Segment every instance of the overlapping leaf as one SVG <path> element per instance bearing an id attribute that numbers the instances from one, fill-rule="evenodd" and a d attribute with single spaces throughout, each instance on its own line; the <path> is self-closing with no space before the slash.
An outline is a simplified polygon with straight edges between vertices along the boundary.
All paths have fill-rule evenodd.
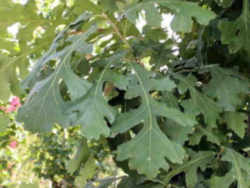
<path id="1" fill-rule="evenodd" d="M 54 123 L 58 123 L 63 126 L 70 125 L 70 118 L 65 115 L 67 104 L 62 97 L 59 88 L 61 80 L 64 81 L 68 88 L 71 99 L 75 100 L 77 98 L 86 94 L 91 85 L 90 83 L 82 79 L 75 75 L 70 66 L 71 57 L 74 52 L 82 48 L 81 53 L 86 54 L 91 53 L 91 49 L 89 45 L 83 40 L 87 39 L 90 34 L 96 32 L 96 27 L 91 27 L 88 31 L 78 36 L 76 40 L 73 41 L 71 45 L 68 46 L 61 51 L 55 53 L 52 57 L 59 61 L 54 71 L 47 78 L 37 82 L 32 89 L 24 105 L 20 109 L 17 117 L 18 121 L 23 122 L 26 128 L 33 131 L 49 131 L 52 127 Z M 44 66 L 48 61 L 42 62 L 38 66 Z M 38 68 L 33 71 L 40 71 Z M 31 74 L 31 76 L 36 76 L 35 74 Z"/>
<path id="2" fill-rule="evenodd" d="M 211 128 L 205 128 L 200 125 L 200 127 L 196 128 L 194 132 L 195 133 L 191 135 L 189 140 L 189 144 L 192 145 L 198 145 L 200 142 L 202 138 L 203 137 L 205 136 L 207 140 L 208 141 L 215 144 L 220 145 L 221 141 L 222 138 L 215 134 Z"/>
<path id="3" fill-rule="evenodd" d="M 181 125 L 177 123 L 172 120 L 169 119 L 165 121 L 162 127 L 163 132 L 169 137 L 169 139 L 173 140 L 173 141 L 182 145 L 189 139 L 189 135 L 194 132 L 194 128 L 190 126 L 181 126 Z M 179 131 L 176 131 L 177 130 Z"/>
<path id="4" fill-rule="evenodd" d="M 124 177 L 119 183 L 117 187 L 118 188 L 133 188 L 131 187 L 136 188 L 164 188 L 164 186 L 160 184 L 154 183 L 142 184 L 144 183 L 139 184 L 141 183 L 136 183 L 136 180 L 135 182 L 134 177 Z"/>
<path id="5" fill-rule="evenodd" d="M 250 82 L 247 80 L 241 79 L 238 75 L 234 75 L 228 70 L 220 68 L 216 68 L 211 71 L 212 78 L 208 85 L 206 87 L 205 91 L 208 95 L 217 99 L 218 103 L 218 105 L 226 111 L 235 111 L 238 105 L 242 104 L 242 99 L 240 98 L 240 94 L 244 94 L 245 95 L 249 93 L 250 89 Z"/>
<path id="6" fill-rule="evenodd" d="M 67 171 L 71 174 L 73 174 L 80 166 L 82 162 L 85 163 L 88 159 L 90 155 L 90 151 L 88 147 L 87 141 L 86 139 L 82 139 L 79 143 L 77 147 L 77 149 L 75 154 L 72 159 L 69 160 L 66 166 Z"/>
<path id="7" fill-rule="evenodd" d="M 188 188 L 192 188 L 195 187 L 198 182 L 198 178 L 197 173 L 199 169 L 203 169 L 208 167 L 206 166 L 214 159 L 212 158 L 216 155 L 214 153 L 209 151 L 205 151 L 205 152 L 194 153 L 189 161 L 186 161 L 183 165 L 175 166 L 172 171 L 170 171 L 167 175 L 164 180 L 164 182 L 169 183 L 170 180 L 176 175 L 182 173 L 180 172 L 185 172 L 185 174 L 186 184 Z"/>
<path id="8" fill-rule="evenodd" d="M 16 66 L 12 64 L 15 60 L 15 58 L 9 58 L 8 56 L 0 54 L 0 100 L 7 101 L 11 95 L 12 94 L 20 94 L 21 92 L 19 85 L 18 76 L 17 77 Z"/>
<path id="9" fill-rule="evenodd" d="M 249 46 L 250 44 L 250 39 L 249 35 L 250 27 L 250 18 L 249 1 L 247 0 L 243 0 L 243 7 L 241 16 L 238 17 L 235 21 L 223 20 L 220 21 L 218 26 L 221 32 L 222 33 L 221 38 L 222 43 L 228 45 L 231 53 L 235 53 L 241 49 L 242 49 L 246 50 L 249 54 L 250 50 Z"/>
<path id="10" fill-rule="evenodd" d="M 97 164 L 95 158 L 91 155 L 86 162 L 82 168 L 80 169 L 79 176 L 78 175 L 75 179 L 75 185 L 79 187 L 83 187 L 82 186 L 87 184 L 87 181 L 93 178 L 96 173 Z"/>
<path id="11" fill-rule="evenodd" d="M 160 168 L 166 169 L 170 168 L 165 158 L 174 163 L 182 163 L 185 153 L 184 149 L 178 144 L 170 140 L 161 130 L 157 121 L 157 117 L 161 116 L 169 118 L 183 126 L 192 126 L 196 123 L 194 119 L 182 113 L 177 109 L 173 108 L 169 108 L 163 103 L 158 102 L 150 96 L 150 91 L 157 89 L 171 91 L 175 86 L 174 82 L 167 78 L 162 84 L 162 88 L 159 87 L 159 84 L 151 84 L 158 82 L 152 77 L 152 73 L 147 71 L 139 65 L 131 65 L 135 75 L 130 76 L 134 78 L 129 86 L 127 97 L 131 98 L 133 97 L 140 96 L 142 101 L 138 109 L 127 112 L 118 117 L 113 128 L 112 127 L 114 133 L 121 133 L 126 131 L 140 123 L 143 123 L 143 127 L 138 134 L 129 141 L 123 144 L 118 147 L 118 160 L 124 160 L 129 159 L 129 166 L 141 173 L 145 174 L 149 177 L 154 177 L 157 175 Z M 159 83 L 161 83 L 160 79 Z"/>
<path id="12" fill-rule="evenodd" d="M 42 75 L 42 71 L 50 61 L 60 57 L 64 55 L 64 54 L 68 50 L 57 51 L 57 48 L 59 48 L 65 37 L 65 33 L 70 29 L 73 29 L 84 22 L 86 22 L 91 16 L 92 15 L 86 12 L 82 14 L 72 23 L 58 34 L 53 41 L 48 51 L 39 59 L 37 63 L 33 66 L 31 71 L 27 78 L 24 80 L 22 84 L 23 88 L 28 89 L 32 88 L 35 84 L 35 83 L 39 81 L 43 78 Z M 83 52 L 87 52 L 88 49 L 90 53 L 90 51 L 91 45 L 90 45 L 83 41 L 92 33 L 93 33 L 96 28 L 93 26 L 90 30 L 82 35 L 78 36 L 74 36 L 68 41 L 72 42 L 74 49 L 70 49 L 70 47 L 68 48 L 69 52 L 73 52 L 74 50 L 79 51 L 79 49 L 77 48 L 83 49 Z M 82 45 L 82 43 L 85 43 L 85 45 Z"/>
<path id="13" fill-rule="evenodd" d="M 244 157 L 239 153 L 231 149 L 227 148 L 226 148 L 225 152 L 222 158 L 222 161 L 226 161 L 230 163 L 231 163 L 232 166 L 230 170 L 225 174 L 226 175 L 221 177 L 217 176 L 212 177 L 211 181 L 211 187 L 218 188 L 216 187 L 226 188 L 231 187 L 229 186 L 233 184 L 231 183 L 237 182 L 237 188 L 246 188 L 250 187 L 250 160 Z"/>
<path id="14" fill-rule="evenodd" d="M 191 97 L 191 98 L 182 102 L 182 105 L 187 113 L 194 115 L 203 114 L 205 121 L 209 126 L 214 127 L 216 126 L 216 121 L 219 117 L 219 114 L 222 110 L 212 99 L 196 90 L 195 88 L 196 84 L 195 78 L 191 76 L 185 79 L 179 75 L 176 75 L 176 78 L 180 80 L 180 83 L 178 88 L 181 93 L 183 93 L 189 90 Z"/>
<path id="15" fill-rule="evenodd" d="M 197 3 L 181 1 L 177 0 L 167 0 L 169 1 L 161 0 L 154 0 L 156 1 L 148 0 L 150 1 L 145 1 L 134 5 L 129 8 L 128 9 L 126 13 L 127 18 L 131 21 L 131 22 L 136 23 L 137 16 L 139 12 L 143 10 L 146 12 L 146 16 L 147 24 L 153 26 L 158 26 L 158 28 L 161 24 L 161 14 L 159 11 L 159 7 L 157 7 L 157 4 L 163 7 L 166 7 L 170 9 L 175 15 L 175 16 L 171 24 L 172 27 L 174 31 L 179 32 L 191 32 L 193 22 L 192 18 L 195 18 L 199 23 L 203 25 L 208 25 L 209 21 L 215 18 L 215 14 L 212 11 L 199 7 Z"/>
<path id="16" fill-rule="evenodd" d="M 247 123 L 248 116 L 246 114 L 238 112 L 226 112 L 225 115 L 225 119 L 228 126 L 228 128 L 229 128 L 235 132 L 239 137 L 243 138 L 245 135 L 245 134 L 247 127 Z"/>
<path id="17" fill-rule="evenodd" d="M 46 10 L 41 10 L 41 5 L 40 7 L 38 1 L 29 0 L 24 4 L 17 3 L 10 0 L 0 1 L 0 10 L 1 14 L 0 23 L 0 49 L 6 50 L 10 52 L 10 56 L 14 56 L 17 57 L 15 62 L 12 63 L 20 70 L 18 74 L 21 79 L 25 78 L 29 72 L 28 70 L 29 66 L 29 60 L 34 58 L 35 59 L 40 56 L 43 51 L 48 48 L 53 39 L 56 35 L 59 26 L 66 25 L 73 21 L 77 15 L 81 15 L 84 10 L 90 10 L 94 12 L 98 10 L 94 4 L 87 0 L 83 3 L 80 1 L 74 1 L 71 8 L 66 6 L 65 1 L 58 2 L 56 6 L 49 6 L 54 2 L 46 2 L 44 6 L 48 6 Z M 11 37 L 7 30 L 9 26 L 19 23 L 18 31 L 16 36 Z M 39 30 L 43 32 L 40 35 L 36 35 Z M 67 12 L 67 15 L 64 13 Z"/>
<path id="18" fill-rule="evenodd" d="M 105 68 L 99 76 L 96 85 L 93 86 L 86 95 L 81 98 L 73 103 L 71 108 L 69 108 L 69 111 L 76 112 L 76 119 L 74 120 L 74 124 L 78 124 L 82 125 L 81 130 L 84 136 L 85 136 L 89 139 L 98 139 L 102 135 L 109 136 L 110 132 L 109 128 L 107 124 L 106 119 L 111 123 L 114 122 L 116 115 L 116 111 L 110 106 L 108 104 L 103 95 L 103 90 L 104 82 L 107 81 L 111 82 L 119 88 L 123 88 L 127 86 L 128 82 L 127 78 L 119 74 L 109 74 L 108 70 L 112 64 L 120 61 L 124 57 L 125 53 L 119 53 L 112 56 L 108 59 L 108 63 Z"/>

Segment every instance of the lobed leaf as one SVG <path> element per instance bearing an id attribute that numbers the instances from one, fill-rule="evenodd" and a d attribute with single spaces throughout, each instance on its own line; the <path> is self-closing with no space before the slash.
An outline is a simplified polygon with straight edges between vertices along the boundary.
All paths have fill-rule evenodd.
<path id="1" fill-rule="evenodd" d="M 215 187 L 215 188 L 219 187 L 224 188 L 230 187 L 231 184 L 236 181 L 237 183 L 237 188 L 246 188 L 250 187 L 250 160 L 244 157 L 239 153 L 231 149 L 227 148 L 226 149 L 224 154 L 222 157 L 222 161 L 226 161 L 231 163 L 232 165 L 231 169 L 227 172 L 225 176 L 220 176 L 222 177 L 217 176 L 213 176 L 211 179 L 210 183 L 211 187 Z"/>
<path id="2" fill-rule="evenodd" d="M 181 1 L 179 0 L 169 0 L 167 1 L 163 0 L 159 0 L 151 1 L 153 0 L 149 0 L 139 3 L 138 3 L 132 6 L 127 9 L 126 14 L 127 18 L 133 23 L 136 23 L 137 17 L 138 19 L 138 13 L 143 10 L 146 12 L 146 16 L 147 24 L 151 26 L 153 26 L 160 27 L 162 18 L 159 9 L 159 7 L 157 7 L 157 4 L 160 5 L 160 8 L 163 7 L 169 8 L 175 15 L 175 16 L 171 24 L 172 29 L 177 32 L 191 32 L 192 28 L 193 20 L 191 19 L 196 18 L 197 22 L 203 25 L 208 25 L 209 22 L 217 16 L 211 11 L 201 7 L 199 7 L 197 3 Z"/>
<path id="3" fill-rule="evenodd" d="M 153 79 L 156 84 L 157 80 L 151 78 L 152 74 L 138 65 L 131 64 L 137 83 L 134 79 L 128 88 L 128 93 L 133 93 L 132 97 L 140 96 L 142 100 L 140 107 L 138 109 L 130 111 L 120 115 L 111 130 L 115 133 L 122 133 L 139 124 L 139 123 L 143 123 L 143 127 L 138 134 L 129 141 L 120 145 L 117 151 L 118 156 L 117 157 L 118 160 L 124 160 L 129 159 L 129 165 L 132 169 L 136 169 L 140 173 L 144 174 L 151 178 L 155 177 L 158 173 L 160 168 L 168 170 L 169 166 L 165 158 L 166 158 L 173 163 L 181 163 L 185 155 L 185 152 L 181 145 L 170 140 L 161 130 L 157 121 L 157 117 L 161 116 L 169 118 L 184 126 L 193 126 L 196 122 L 190 117 L 182 113 L 177 109 L 169 108 L 163 104 L 158 102 L 150 96 L 149 92 L 156 88 L 151 84 Z M 168 79 L 168 83 L 164 83 L 163 87 L 166 88 L 164 85 L 173 85 L 172 81 Z M 174 87 L 168 87 L 168 91 Z"/>
<path id="4" fill-rule="evenodd" d="M 222 43 L 228 45 L 231 53 L 235 53 L 239 51 L 241 49 L 243 49 L 249 53 L 250 51 L 249 45 L 250 45 L 249 31 L 250 19 L 249 1 L 247 0 L 243 0 L 243 7 L 241 15 L 235 20 L 234 21 L 230 21 L 225 19 L 220 21 L 218 26 L 221 32 L 222 33 L 221 38 Z"/>
<path id="5" fill-rule="evenodd" d="M 240 98 L 240 94 L 248 95 L 246 94 L 248 94 L 250 90 L 250 86 L 249 81 L 245 79 L 241 79 L 238 75 L 235 75 L 231 74 L 229 70 L 224 69 L 220 68 L 216 68 L 211 71 L 212 78 L 211 80 L 205 88 L 205 91 L 209 96 L 214 97 L 218 100 L 218 105 L 226 111 L 235 111 L 238 105 L 242 104 L 242 99 Z"/>
<path id="6" fill-rule="evenodd" d="M 68 126 L 72 123 L 70 117 L 66 116 L 65 110 L 70 106 L 62 97 L 60 91 L 60 84 L 63 79 L 68 88 L 70 95 L 73 100 L 82 96 L 87 93 L 91 86 L 91 84 L 87 81 L 78 77 L 71 69 L 70 63 L 72 54 L 77 50 L 79 50 L 79 45 L 85 45 L 85 51 L 80 51 L 85 54 L 90 53 L 91 49 L 87 43 L 84 43 L 84 40 L 87 39 L 90 34 L 96 32 L 96 27 L 91 27 L 88 32 L 86 32 L 77 37 L 77 39 L 70 45 L 61 51 L 55 53 L 52 57 L 57 59 L 59 61 L 54 71 L 47 78 L 37 82 L 32 89 L 24 105 L 20 108 L 16 119 L 20 122 L 24 122 L 24 126 L 29 130 L 34 131 L 50 131 L 53 125 L 57 123 L 63 126 Z M 41 61 L 35 68 L 28 79 L 28 82 L 33 82 L 33 80 L 37 80 L 36 76 L 41 70 L 38 68 L 44 67 L 49 60 L 45 57 L 45 61 Z M 51 57 L 48 59 L 52 59 Z"/>

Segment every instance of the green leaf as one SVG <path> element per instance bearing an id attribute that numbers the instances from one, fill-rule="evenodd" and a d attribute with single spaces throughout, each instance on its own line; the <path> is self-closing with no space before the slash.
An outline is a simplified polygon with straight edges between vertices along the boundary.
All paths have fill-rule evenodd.
<path id="1" fill-rule="evenodd" d="M 247 0 L 243 0 L 243 7 L 241 16 L 240 16 L 234 21 L 222 20 L 220 21 L 218 26 L 222 34 L 221 35 L 221 39 L 222 43 L 228 45 L 231 53 L 235 53 L 241 49 L 243 49 L 249 53 L 250 53 L 250 47 L 249 49 L 250 41 L 249 32 L 250 22 L 250 18 L 249 1 Z"/>
<path id="2" fill-rule="evenodd" d="M 169 120 L 169 119 L 162 125 L 162 129 L 169 138 L 170 139 L 177 143 L 181 145 L 184 145 L 185 141 L 186 141 L 190 138 L 187 137 L 194 131 L 194 128 L 190 126 L 186 126 L 184 127 L 177 123 L 172 120 Z"/>
<path id="3" fill-rule="evenodd" d="M 0 133 L 5 131 L 6 127 L 7 128 L 10 121 L 5 115 L 1 114 L 0 115 Z"/>
<path id="4" fill-rule="evenodd" d="M 161 25 L 162 16 L 161 15 L 158 9 L 156 8 L 155 3 L 156 2 L 147 2 L 145 3 L 140 3 L 130 6 L 127 10 L 125 14 L 129 21 L 130 21 L 135 24 L 136 24 L 136 21 L 138 18 L 139 13 L 143 10 L 146 11 L 146 20 L 148 25 L 153 26 L 160 27 Z"/>
<path id="5" fill-rule="evenodd" d="M 37 82 L 44 78 L 42 70 L 47 68 L 47 66 L 51 60 L 56 60 L 54 59 L 60 58 L 67 57 L 66 60 L 69 59 L 73 52 L 76 51 L 82 50 L 83 55 L 87 53 L 87 54 L 91 53 L 91 45 L 86 43 L 85 40 L 92 34 L 97 30 L 96 26 L 93 26 L 89 28 L 86 32 L 80 35 L 74 36 L 68 38 L 68 42 L 71 42 L 71 45 L 60 51 L 56 50 L 64 43 L 63 39 L 65 38 L 65 34 L 70 28 L 75 29 L 73 28 L 78 26 L 78 25 L 88 21 L 88 20 L 91 16 L 91 14 L 85 12 L 85 13 L 81 14 L 76 20 L 63 30 L 56 36 L 49 49 L 36 63 L 32 68 L 31 72 L 30 73 L 27 78 L 23 81 L 22 86 L 26 89 L 30 89 L 34 86 L 36 82 Z M 65 55 L 68 54 L 68 56 Z"/>
<path id="6" fill-rule="evenodd" d="M 221 160 L 224 161 L 230 162 L 232 165 L 231 169 L 227 172 L 225 176 L 220 176 L 222 177 L 217 176 L 213 176 L 210 181 L 211 187 L 218 188 L 216 187 L 226 188 L 230 187 L 230 186 L 233 182 L 237 181 L 237 188 L 248 188 L 250 185 L 250 161 L 249 159 L 244 157 L 239 153 L 231 149 L 227 148 L 226 148 L 225 152 L 223 155 Z"/>
<path id="7" fill-rule="evenodd" d="M 144 184 L 142 183 L 140 184 L 135 181 L 134 177 L 124 177 L 119 183 L 117 187 L 118 188 L 164 188 L 164 186 L 156 183 L 144 183 Z"/>
<path id="8" fill-rule="evenodd" d="M 191 21 L 193 20 L 189 18 L 184 15 L 176 15 L 171 23 L 171 25 L 172 29 L 176 31 L 177 32 L 191 32 L 192 28 L 193 21 Z"/>
<path id="9" fill-rule="evenodd" d="M 9 58 L 8 56 L 0 54 L 0 100 L 7 101 L 11 95 L 11 94 L 15 94 L 17 95 L 21 93 L 20 86 L 19 88 L 19 83 L 16 71 L 16 67 L 13 63 L 18 59 L 14 58 Z"/>
<path id="10" fill-rule="evenodd" d="M 89 149 L 87 143 L 87 142 L 84 138 L 83 140 L 79 142 L 76 153 L 75 154 L 72 159 L 69 160 L 66 167 L 67 171 L 71 174 L 73 174 L 80 166 L 81 162 L 86 162 L 89 157 L 90 154 Z"/>
<path id="11" fill-rule="evenodd" d="M 100 75 L 95 86 L 92 87 L 87 94 L 78 100 L 77 100 L 72 104 L 72 108 L 68 110 L 72 112 L 76 112 L 76 119 L 74 120 L 74 124 L 78 124 L 82 125 L 81 127 L 81 131 L 86 138 L 91 139 L 98 139 L 101 135 L 105 136 L 109 136 L 110 132 L 108 125 L 105 118 L 111 123 L 114 122 L 116 115 L 116 111 L 110 106 L 108 104 L 103 95 L 103 88 L 105 81 L 112 82 L 120 88 L 126 87 L 128 83 L 126 79 L 122 80 L 124 77 L 119 74 L 109 74 L 109 69 L 111 65 L 117 62 L 121 61 L 125 54 L 123 53 L 117 53 L 110 57 L 108 61 L 109 62 L 105 67 L 105 68 Z"/>
<path id="12" fill-rule="evenodd" d="M 233 0 L 215 0 L 218 5 L 224 7 L 222 8 L 227 8 L 231 6 L 233 2 Z"/>
<path id="13" fill-rule="evenodd" d="M 208 84 L 205 89 L 205 91 L 209 96 L 214 97 L 218 100 L 218 104 L 226 111 L 235 111 L 237 106 L 243 103 L 243 99 L 240 98 L 240 94 L 248 94 L 250 90 L 250 85 L 248 80 L 244 79 L 242 79 L 237 75 L 232 74 L 229 70 L 224 69 L 220 68 L 216 67 L 218 68 L 211 70 L 212 77 L 211 81 Z"/>
<path id="14" fill-rule="evenodd" d="M 89 45 L 85 41 L 88 37 L 88 36 L 96 31 L 96 27 L 92 27 L 86 32 L 78 36 L 77 39 L 74 39 L 72 44 L 68 46 L 61 51 L 53 53 L 53 58 L 57 58 L 59 62 L 52 73 L 45 79 L 38 81 L 32 89 L 25 103 L 19 110 L 17 117 L 17 121 L 24 122 L 24 126 L 29 130 L 34 131 L 50 131 L 53 125 L 57 123 L 65 127 L 71 125 L 71 118 L 67 116 L 65 112 L 69 105 L 63 98 L 61 95 L 60 86 L 61 80 L 63 80 L 68 88 L 69 93 L 72 100 L 75 100 L 80 97 L 86 94 L 92 85 L 87 81 L 78 77 L 72 70 L 70 64 L 72 54 L 79 49 L 79 45 L 84 45 L 87 51 L 82 51 L 83 54 L 88 54 L 90 51 Z M 38 68 L 45 67 L 46 63 L 49 63 L 45 57 L 45 62 L 41 62 L 30 75 L 29 81 L 34 80 L 37 72 L 42 71 Z M 84 47 L 81 46 L 81 50 Z"/>
<path id="15" fill-rule="evenodd" d="M 94 87 L 89 91 L 87 95 L 74 102 L 73 107 L 71 110 L 77 112 L 77 118 L 75 122 L 74 120 L 74 124 L 78 125 L 78 124 L 82 125 L 81 127 L 81 131 L 84 136 L 89 139 L 97 139 L 102 135 L 107 137 L 110 133 L 109 128 L 105 119 L 106 118 L 112 123 L 114 120 L 116 115 L 116 111 L 108 105 L 101 93 L 100 89 L 102 89 L 102 84 L 97 85 L 99 86 Z"/>
<path id="16" fill-rule="evenodd" d="M 130 111 L 120 115 L 117 119 L 113 127 L 112 126 L 113 133 L 121 133 L 126 131 L 142 122 L 144 125 L 138 134 L 129 141 L 119 146 L 117 152 L 117 159 L 122 161 L 123 160 L 129 159 L 129 165 L 132 169 L 136 169 L 140 173 L 144 174 L 151 178 L 156 176 L 158 173 L 160 168 L 168 170 L 169 166 L 165 159 L 166 158 L 173 163 L 182 163 L 185 153 L 184 149 L 178 144 L 170 140 L 161 130 L 157 122 L 157 117 L 161 116 L 166 117 L 184 126 L 193 126 L 196 122 L 191 118 L 182 113 L 177 109 L 169 108 L 163 104 L 158 102 L 152 98 L 149 93 L 155 87 L 150 83 L 154 82 L 158 82 L 154 79 L 150 80 L 152 74 L 140 66 L 135 64 L 131 64 L 133 74 L 131 76 L 137 80 L 132 80 L 127 92 L 133 97 L 140 96 L 142 100 L 142 103 L 138 109 Z M 163 88 L 170 89 L 164 85 L 173 84 L 169 79 L 169 82 L 163 84 Z"/>
<path id="17" fill-rule="evenodd" d="M 6 69 L 3 68 L 5 63 L 6 64 L 7 64 L 9 60 L 6 56 L 1 55 L 0 58 L 1 58 L 0 61 L 0 99 L 4 101 L 7 101 L 9 98 L 11 94 L 11 89 L 9 77 L 9 72 L 8 69 L 6 73 Z"/>
<path id="18" fill-rule="evenodd" d="M 215 144 L 220 145 L 221 141 L 220 142 L 220 137 L 219 137 L 213 132 L 214 131 L 207 128 L 204 128 L 200 126 L 201 127 L 197 127 L 194 132 L 190 137 L 189 144 L 192 145 L 197 145 L 199 144 L 202 137 L 205 136 L 207 140 L 208 141 Z"/>
<path id="19" fill-rule="evenodd" d="M 39 187 L 38 183 L 26 184 L 28 183 L 23 183 L 18 187 L 21 188 L 39 188 Z"/>
<path id="20" fill-rule="evenodd" d="M 74 2 L 74 6 L 72 12 L 77 15 L 81 14 L 84 11 L 90 11 L 97 14 L 101 14 L 103 11 L 100 6 L 98 6 L 91 1 L 93 0 L 85 0 L 84 2 L 82 1 L 77 1 L 77 0 Z"/>
<path id="21" fill-rule="evenodd" d="M 200 152 L 193 154 L 192 155 L 190 160 L 184 162 L 182 165 L 174 166 L 173 170 L 170 171 L 164 179 L 164 181 L 167 185 L 173 177 L 181 173 L 181 172 L 185 172 L 185 174 L 186 184 L 187 188 L 191 188 L 195 187 L 195 186 L 198 182 L 199 184 L 197 175 L 198 169 L 203 168 L 201 169 L 207 168 L 207 165 L 214 159 L 212 158 L 216 155 L 212 152 L 208 151 L 202 151 L 204 152 Z"/>
<path id="22" fill-rule="evenodd" d="M 214 19 L 216 15 L 211 11 L 204 8 L 199 7 L 197 3 L 181 1 L 177 0 L 167 0 L 169 1 L 161 0 L 154 0 L 156 1 L 149 0 L 149 1 L 138 3 L 132 6 L 127 9 L 126 14 L 127 18 L 133 23 L 136 23 L 137 16 L 139 12 L 143 10 L 146 12 L 146 16 L 147 24 L 153 26 L 160 26 L 161 16 L 161 15 L 158 9 L 155 5 L 157 4 L 161 7 L 166 7 L 170 9 L 175 15 L 175 16 L 171 24 L 172 27 L 174 31 L 179 32 L 191 32 L 193 20 L 191 19 L 194 18 L 198 21 L 197 22 L 203 25 L 209 25 L 207 24 L 211 21 L 210 20 Z"/>
<path id="23" fill-rule="evenodd" d="M 105 10 L 109 12 L 113 12 L 117 10 L 118 8 L 116 4 L 117 3 L 112 0 L 103 0 L 99 2 L 101 3 L 100 4 L 104 9 Z"/>
<path id="24" fill-rule="evenodd" d="M 92 156 L 90 156 L 82 168 L 80 169 L 79 176 L 76 177 L 75 180 L 74 184 L 79 187 L 83 187 L 82 186 L 87 184 L 87 181 L 93 178 L 93 177 L 96 173 L 97 166 L 95 158 Z"/>
<path id="25" fill-rule="evenodd" d="M 196 82 L 194 77 L 190 76 L 186 77 L 188 78 L 183 78 L 183 77 L 179 75 L 175 75 L 176 78 L 179 79 L 181 83 L 178 87 L 180 93 L 185 93 L 188 89 L 192 98 L 185 100 L 180 104 L 184 107 L 185 112 L 191 115 L 195 116 L 199 114 L 203 114 L 206 123 L 211 127 L 216 127 L 216 121 L 219 117 L 219 113 L 221 112 L 221 108 L 211 99 L 204 94 L 200 92 L 195 89 Z"/>
<path id="26" fill-rule="evenodd" d="M 246 114 L 238 112 L 226 112 L 225 115 L 225 121 L 227 122 L 227 126 L 236 133 L 239 137 L 243 138 L 245 135 L 246 130 L 247 126 L 247 124 L 248 116 Z"/>

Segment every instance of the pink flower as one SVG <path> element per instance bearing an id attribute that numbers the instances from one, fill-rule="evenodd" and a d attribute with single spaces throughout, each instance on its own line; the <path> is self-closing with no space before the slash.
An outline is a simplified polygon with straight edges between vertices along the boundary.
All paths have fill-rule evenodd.
<path id="1" fill-rule="evenodd" d="M 19 98 L 15 96 L 15 97 L 12 98 L 11 103 L 10 101 L 11 106 L 13 106 L 17 108 L 21 106 L 20 99 Z"/>
<path id="2" fill-rule="evenodd" d="M 9 106 L 5 111 L 6 113 L 10 113 L 16 111 L 17 108 L 14 106 Z"/>
<path id="3" fill-rule="evenodd" d="M 18 141 L 13 140 L 15 141 L 11 141 L 9 145 L 12 149 L 15 149 L 16 148 L 18 143 L 16 142 Z"/>
<path id="4" fill-rule="evenodd" d="M 20 99 L 19 98 L 15 96 L 15 97 L 12 98 L 10 102 L 10 105 L 6 106 L 8 107 L 2 106 L 0 106 L 0 110 L 4 111 L 6 113 L 10 113 L 16 111 L 21 105 Z"/>

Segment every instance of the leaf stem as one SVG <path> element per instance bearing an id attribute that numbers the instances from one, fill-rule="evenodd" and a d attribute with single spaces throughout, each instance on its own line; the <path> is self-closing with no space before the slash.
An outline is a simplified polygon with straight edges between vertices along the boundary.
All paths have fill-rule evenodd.
<path id="1" fill-rule="evenodd" d="M 132 51 L 133 51 L 131 46 L 128 42 L 125 36 L 123 36 L 123 35 L 120 31 L 118 27 L 106 13 L 103 13 L 103 17 L 106 19 L 113 29 L 114 31 L 120 38 L 127 47 Z"/>

